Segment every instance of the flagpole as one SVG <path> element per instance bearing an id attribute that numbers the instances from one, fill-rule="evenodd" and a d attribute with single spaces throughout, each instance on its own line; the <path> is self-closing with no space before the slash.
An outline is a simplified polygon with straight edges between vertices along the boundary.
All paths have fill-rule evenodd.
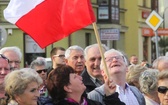
<path id="1" fill-rule="evenodd" d="M 104 70 L 108 78 L 110 78 L 110 77 L 107 67 L 105 60 L 105 58 L 103 52 L 101 43 L 99 34 L 96 23 L 94 23 L 96 22 L 92 23 L 94 30 L 97 42 L 98 42 L 99 49 L 103 62 L 104 66 Z"/>

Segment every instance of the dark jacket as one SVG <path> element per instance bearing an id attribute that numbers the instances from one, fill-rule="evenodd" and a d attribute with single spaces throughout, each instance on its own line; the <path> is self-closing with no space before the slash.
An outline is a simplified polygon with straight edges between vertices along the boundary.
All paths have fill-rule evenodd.
<path id="1" fill-rule="evenodd" d="M 57 103 L 53 104 L 54 105 L 80 105 L 80 104 L 72 102 L 70 102 L 66 100 L 62 100 Z M 86 99 L 86 100 L 88 104 L 89 105 L 101 105 L 101 103 L 95 101 L 89 100 L 91 99 Z"/>
<path id="2" fill-rule="evenodd" d="M 88 93 L 93 90 L 97 87 L 94 83 L 90 78 L 91 78 L 88 73 L 86 69 L 82 72 L 82 74 L 81 75 L 83 79 L 83 82 L 86 87 L 86 91 L 85 89 L 86 93 Z"/>
<path id="3" fill-rule="evenodd" d="M 53 105 L 53 102 L 51 98 L 49 97 L 39 97 L 38 100 L 38 105 Z"/>
<path id="4" fill-rule="evenodd" d="M 109 96 L 105 96 L 104 95 L 103 100 L 106 105 L 125 105 L 125 103 L 121 102 L 119 98 L 118 97 L 118 93 L 117 92 Z M 41 101 L 41 105 L 79 105 L 79 104 L 74 102 L 70 102 L 66 100 L 62 100 L 58 102 L 54 102 L 50 99 L 48 99 L 42 98 Z M 88 104 L 89 105 L 102 105 L 100 102 L 94 101 L 87 98 L 85 98 Z M 83 97 L 86 97 L 86 95 L 84 92 Z"/>

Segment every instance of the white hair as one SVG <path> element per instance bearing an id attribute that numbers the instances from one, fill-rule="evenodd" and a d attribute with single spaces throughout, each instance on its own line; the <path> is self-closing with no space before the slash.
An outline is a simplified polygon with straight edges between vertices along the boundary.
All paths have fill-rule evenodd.
<path id="1" fill-rule="evenodd" d="M 8 51 L 12 51 L 16 53 L 19 57 L 20 61 L 22 57 L 22 54 L 20 48 L 16 47 L 17 46 L 13 46 L 11 47 L 4 47 L 1 49 L 0 50 L 0 54 L 3 54 Z"/>
<path id="2" fill-rule="evenodd" d="M 114 49 L 111 49 L 107 51 L 104 53 L 104 57 L 105 56 L 109 54 L 114 53 L 114 52 L 117 53 L 122 56 L 126 65 L 128 66 L 128 61 L 126 57 L 126 55 L 119 51 Z M 100 69 L 103 70 L 104 66 L 103 60 L 101 60 Z"/>
<path id="3" fill-rule="evenodd" d="M 95 47 L 99 47 L 99 45 L 97 44 L 94 44 L 87 46 L 84 50 L 85 59 L 87 59 L 88 54 L 88 50 L 91 48 Z M 106 51 L 110 49 L 104 44 L 101 45 L 105 52 Z"/>
<path id="4" fill-rule="evenodd" d="M 168 56 L 161 56 L 159 57 L 153 61 L 153 66 L 152 64 L 153 68 L 158 69 L 158 66 L 159 62 L 166 61 L 168 62 Z"/>
<path id="5" fill-rule="evenodd" d="M 36 66 L 44 66 L 46 68 L 47 67 L 47 63 L 45 59 L 46 58 L 41 57 L 37 57 L 37 59 L 35 59 L 35 60 L 31 62 L 30 67 L 30 68 L 35 69 Z"/>
<path id="6" fill-rule="evenodd" d="M 70 56 L 71 50 L 79 50 L 83 52 L 84 54 L 84 52 L 83 48 L 77 45 L 72 45 L 74 46 L 70 46 L 65 52 L 65 57 L 67 60 Z"/>

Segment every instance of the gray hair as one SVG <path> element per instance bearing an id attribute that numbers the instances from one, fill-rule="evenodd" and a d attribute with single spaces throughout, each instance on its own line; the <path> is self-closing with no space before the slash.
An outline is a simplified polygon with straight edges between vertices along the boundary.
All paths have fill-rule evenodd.
<path id="1" fill-rule="evenodd" d="M 104 55 L 106 59 L 106 56 L 110 54 L 115 52 L 116 53 L 117 53 L 122 56 L 126 65 L 128 66 L 128 61 L 125 54 L 124 55 L 121 51 L 113 49 L 109 49 L 111 50 L 107 50 L 104 54 Z M 103 70 L 104 66 L 103 60 L 101 60 L 100 69 Z"/>
<path id="2" fill-rule="evenodd" d="M 73 45 L 75 46 L 70 46 L 65 52 L 65 57 L 67 60 L 70 56 L 71 50 L 78 50 L 84 52 L 83 48 L 77 45 Z"/>
<path id="3" fill-rule="evenodd" d="M 47 63 L 45 59 L 46 58 L 41 57 L 37 57 L 37 59 L 35 59 L 35 60 L 31 62 L 30 67 L 30 68 L 35 69 L 36 66 L 45 66 L 45 69 L 47 67 Z"/>
<path id="4" fill-rule="evenodd" d="M 166 61 L 168 62 L 168 57 L 166 56 L 161 56 L 159 57 L 153 61 L 153 66 L 152 64 L 153 68 L 158 69 L 158 66 L 159 62 Z"/>
<path id="5" fill-rule="evenodd" d="M 24 68 L 20 70 L 17 70 L 13 71 L 6 75 L 5 80 L 4 78 L 5 91 L 10 97 L 10 99 L 14 99 L 14 96 L 17 95 L 23 94 L 28 85 L 29 84 L 33 82 L 35 82 L 40 86 L 42 83 L 43 82 L 41 78 L 38 73 L 34 70 L 29 68 Z"/>
<path id="6" fill-rule="evenodd" d="M 141 73 L 148 69 L 147 67 L 139 65 L 130 65 L 128 68 L 128 73 L 126 75 L 126 79 L 128 83 L 128 84 L 136 86 L 138 89 L 139 87 L 140 89 L 139 84 L 137 87 L 135 83 L 134 85 L 134 81 L 135 82 L 139 83 L 139 78 L 141 75 Z"/>
<path id="7" fill-rule="evenodd" d="M 164 71 L 159 72 L 158 76 L 158 80 L 168 79 L 168 70 L 164 70 Z"/>
<path id="8" fill-rule="evenodd" d="M 88 46 L 84 49 L 85 60 L 87 58 L 88 52 L 89 49 L 95 47 L 99 47 L 99 45 L 97 44 L 93 44 Z M 104 44 L 101 45 L 104 51 L 106 51 L 110 49 Z"/>
<path id="9" fill-rule="evenodd" d="M 22 54 L 20 48 L 16 47 L 17 46 L 14 46 L 10 47 L 4 47 L 1 49 L 0 50 L 0 54 L 3 54 L 8 51 L 13 51 L 18 55 L 20 60 L 21 60 L 22 56 Z"/>
<path id="10" fill-rule="evenodd" d="M 140 89 L 142 93 L 147 94 L 152 94 L 152 93 L 157 91 L 157 84 L 158 78 L 157 78 L 159 71 L 155 69 L 147 69 L 149 70 L 145 70 L 144 73 L 143 71 L 139 79 Z"/>

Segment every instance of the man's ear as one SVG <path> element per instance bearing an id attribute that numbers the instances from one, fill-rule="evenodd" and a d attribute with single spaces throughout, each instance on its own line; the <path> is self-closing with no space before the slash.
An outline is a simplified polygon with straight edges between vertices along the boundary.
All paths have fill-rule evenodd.
<path id="1" fill-rule="evenodd" d="M 72 92 L 71 86 L 67 85 L 68 86 L 64 86 L 64 90 L 68 93 Z"/>
<path id="2" fill-rule="evenodd" d="M 18 95 L 14 95 L 15 100 L 20 103 L 21 101 L 20 97 Z"/>
<path id="3" fill-rule="evenodd" d="M 51 58 L 52 62 L 54 60 L 54 56 L 52 56 Z"/>
<path id="4" fill-rule="evenodd" d="M 105 74 L 104 70 L 101 70 L 101 71 L 102 76 L 106 75 Z"/>
<path id="5" fill-rule="evenodd" d="M 65 59 L 65 62 L 67 66 L 68 64 L 68 59 Z"/>

